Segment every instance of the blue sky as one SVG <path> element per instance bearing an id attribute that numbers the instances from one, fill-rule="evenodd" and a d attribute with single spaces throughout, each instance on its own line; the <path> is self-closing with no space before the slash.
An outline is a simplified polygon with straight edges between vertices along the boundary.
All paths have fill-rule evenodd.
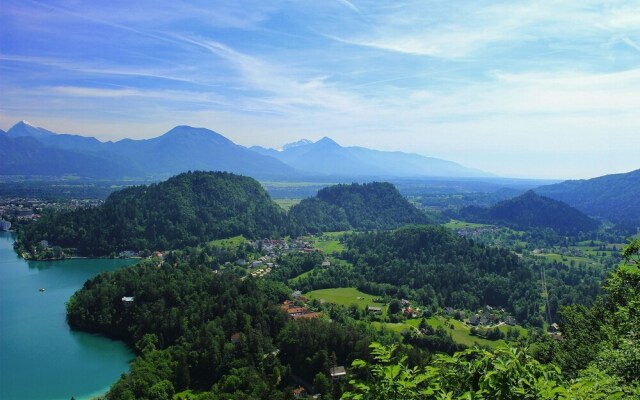
<path id="1" fill-rule="evenodd" d="M 0 11 L 0 128 L 7 129 L 21 119 L 54 131 L 95 136 L 102 140 L 154 137 L 180 124 L 209 127 L 240 144 L 276 147 L 303 138 L 315 140 L 328 135 L 342 145 L 357 145 L 384 150 L 399 150 L 448 159 L 508 177 L 585 178 L 640 168 L 640 1 L 408 1 L 304 0 L 164 2 L 150 0 L 64 1 L 3 0 Z"/>

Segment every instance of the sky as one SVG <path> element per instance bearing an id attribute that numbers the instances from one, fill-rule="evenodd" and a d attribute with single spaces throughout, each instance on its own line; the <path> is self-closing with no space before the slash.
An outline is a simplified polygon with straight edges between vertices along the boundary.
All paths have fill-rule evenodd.
<path id="1" fill-rule="evenodd" d="M 177 125 L 206 126 L 239 144 L 277 147 L 304 138 L 316 140 L 328 135 L 343 146 L 362 146 L 382 150 L 406 151 L 449 160 L 507 177 L 566 179 L 591 177 L 640 169 L 640 1 L 522 1 L 380 0 L 158 1 L 152 0 L 68 1 L 0 0 L 0 129 L 6 130 L 20 120 L 58 132 L 95 136 L 101 140 L 156 137 Z"/>

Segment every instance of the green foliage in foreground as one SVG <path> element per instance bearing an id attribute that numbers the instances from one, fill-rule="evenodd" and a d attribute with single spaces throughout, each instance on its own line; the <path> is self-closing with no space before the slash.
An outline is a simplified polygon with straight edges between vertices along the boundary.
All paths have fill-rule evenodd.
<path id="1" fill-rule="evenodd" d="M 408 367 L 405 358 L 394 358 L 395 347 L 372 344 L 374 364 L 359 360 L 353 362 L 352 367 L 361 372 L 350 382 L 352 388 L 343 394 L 342 399 L 368 400 L 495 399 L 585 400 L 598 399 L 636 399 L 640 398 L 640 295 L 640 241 L 634 240 L 623 251 L 627 263 L 621 266 L 608 278 L 605 286 L 606 297 L 591 308 L 580 306 L 565 308 L 562 312 L 562 340 L 558 343 L 545 334 L 528 349 L 499 348 L 491 352 L 475 348 L 456 353 L 452 356 L 439 355 L 424 368 Z"/>
<path id="2" fill-rule="evenodd" d="M 606 297 L 592 308 L 569 308 L 563 311 L 563 341 L 557 342 L 542 332 L 540 341 L 518 349 L 500 348 L 493 351 L 475 348 L 470 350 L 444 349 L 441 335 L 422 334 L 420 343 L 405 334 L 401 344 L 397 335 L 385 335 L 349 316 L 356 309 L 325 305 L 321 310 L 328 318 L 305 320 L 290 320 L 278 307 L 290 291 L 283 283 L 270 280 L 241 279 L 230 273 L 214 273 L 201 248 L 169 252 L 162 263 L 154 258 L 136 266 L 102 274 L 87 282 L 70 300 L 67 306 L 68 320 L 72 327 L 101 333 L 125 340 L 135 348 L 137 356 L 128 371 L 112 387 L 106 399 L 171 399 L 175 394 L 190 389 L 198 393 L 190 396 L 199 400 L 264 399 L 290 399 L 299 379 L 316 384 L 315 392 L 323 392 L 326 398 L 340 398 L 361 400 L 502 399 L 580 400 L 585 399 L 640 399 L 640 355 L 637 328 L 640 324 L 640 275 L 637 258 L 640 248 L 633 243 L 625 252 L 629 265 L 622 266 L 607 280 Z M 350 382 L 327 380 L 330 367 L 339 365 L 349 366 Z M 300 254 L 286 262 L 317 265 L 317 254 Z M 122 302 L 123 296 L 134 296 L 134 302 Z M 294 271 L 283 261 L 281 271 Z M 387 347 L 380 345 L 369 346 L 372 341 L 384 342 Z M 449 354 L 433 355 L 438 351 Z"/>
<path id="3" fill-rule="evenodd" d="M 406 364 L 406 356 L 398 360 L 394 358 L 395 346 L 386 347 L 374 342 L 371 346 L 376 363 L 370 364 L 362 360 L 355 360 L 351 366 L 360 371 L 359 377 L 350 381 L 353 389 L 343 394 L 342 399 L 367 400 L 400 400 L 491 399 L 500 400 L 523 399 L 558 400 L 589 399 L 614 399 L 623 397 L 623 392 L 610 387 L 608 380 L 577 380 L 570 382 L 563 382 L 560 370 L 555 367 L 543 365 L 521 350 L 510 348 L 501 348 L 491 352 L 475 348 L 460 352 L 452 356 L 438 355 L 432 364 L 424 368 L 410 367 Z"/>

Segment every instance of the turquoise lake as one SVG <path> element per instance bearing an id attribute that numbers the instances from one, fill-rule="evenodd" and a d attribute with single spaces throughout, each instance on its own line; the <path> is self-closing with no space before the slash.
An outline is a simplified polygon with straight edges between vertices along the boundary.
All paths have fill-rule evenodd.
<path id="1" fill-rule="evenodd" d="M 72 396 L 79 400 L 101 394 L 125 372 L 134 356 L 123 343 L 95 335 L 71 331 L 65 320 L 65 303 L 73 293 L 82 287 L 85 281 L 103 271 L 113 270 L 133 263 L 137 260 L 81 259 L 58 261 L 28 262 L 18 257 L 12 246 L 15 237 L 10 233 L 0 231 L 0 399 L 21 400 L 62 399 L 69 400 Z"/>

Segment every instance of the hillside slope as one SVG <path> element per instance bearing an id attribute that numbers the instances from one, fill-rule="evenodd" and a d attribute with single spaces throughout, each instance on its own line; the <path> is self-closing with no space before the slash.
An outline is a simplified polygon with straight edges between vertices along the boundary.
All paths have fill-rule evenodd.
<path id="1" fill-rule="evenodd" d="M 289 212 L 289 227 L 294 232 L 303 233 L 308 232 L 337 231 L 351 229 L 363 230 L 372 229 L 393 229 L 406 224 L 421 224 L 431 222 L 428 217 L 417 209 L 404 198 L 391 183 L 374 182 L 365 184 L 342 184 L 328 187 L 320 190 L 314 198 L 306 199 L 291 208 Z"/>
<path id="2" fill-rule="evenodd" d="M 147 251 L 181 248 L 211 240 L 241 235 L 251 238 L 278 236 L 284 233 L 285 214 L 270 198 L 258 182 L 250 178 L 222 172 L 192 172 L 182 174 L 160 183 L 147 186 L 135 186 L 111 194 L 103 206 L 64 213 L 46 214 L 38 221 L 30 225 L 19 234 L 18 247 L 30 251 L 42 240 L 47 240 L 49 244 L 69 248 L 77 248 L 77 254 L 89 256 L 102 256 L 126 250 Z"/>
<path id="3" fill-rule="evenodd" d="M 11 136 L 3 133 L 0 137 L 0 175 L 56 176 L 74 175 L 92 178 L 120 178 L 139 174 L 135 167 L 115 161 L 108 155 L 78 152 L 54 147 L 49 147 L 33 137 L 25 136 Z"/>
<path id="4" fill-rule="evenodd" d="M 462 218 L 470 221 L 497 224 L 504 224 L 522 229 L 531 228 L 549 228 L 561 234 L 574 234 L 580 232 L 592 231 L 598 227 L 599 223 L 576 209 L 560 201 L 541 196 L 530 190 L 518 197 L 500 202 L 490 208 L 470 207 L 463 208 L 459 213 Z"/>
<path id="5" fill-rule="evenodd" d="M 543 186 L 535 189 L 537 193 L 566 203 L 589 215 L 605 218 L 617 223 L 640 225 L 640 175 L 640 169 L 626 173 L 607 175 L 586 180 L 571 180 L 551 185 Z"/>
<path id="6" fill-rule="evenodd" d="M 393 231 L 361 233 L 348 236 L 344 242 L 349 250 L 343 254 L 355 267 L 357 275 L 364 277 L 366 281 L 389 285 L 404 292 L 401 296 L 411 296 L 418 299 L 420 304 L 430 305 L 434 308 L 446 306 L 474 310 L 485 305 L 504 307 L 520 321 L 539 324 L 539 294 L 535 289 L 535 272 L 508 250 L 480 245 L 457 235 L 453 231 L 439 226 L 424 226 L 407 226 Z"/>

